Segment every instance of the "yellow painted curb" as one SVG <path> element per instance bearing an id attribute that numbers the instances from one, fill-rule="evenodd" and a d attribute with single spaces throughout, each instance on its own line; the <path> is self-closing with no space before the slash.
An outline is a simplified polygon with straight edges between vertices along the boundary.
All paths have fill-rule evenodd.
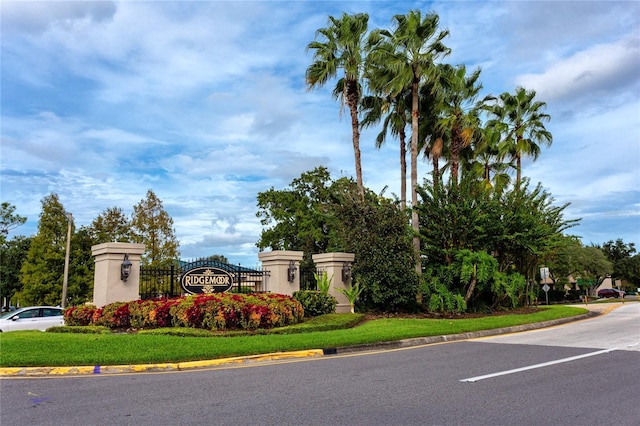
<path id="1" fill-rule="evenodd" d="M 94 375 L 128 373 L 159 371 L 173 371 L 218 366 L 229 364 L 239 364 L 251 361 L 255 362 L 277 360 L 293 358 L 314 357 L 323 356 L 323 350 L 319 349 L 289 352 L 283 352 L 250 356 L 175 363 L 164 363 L 133 365 L 94 366 L 54 367 L 14 367 L 0 368 L 0 377 L 22 377 L 45 376 L 80 375 Z"/>

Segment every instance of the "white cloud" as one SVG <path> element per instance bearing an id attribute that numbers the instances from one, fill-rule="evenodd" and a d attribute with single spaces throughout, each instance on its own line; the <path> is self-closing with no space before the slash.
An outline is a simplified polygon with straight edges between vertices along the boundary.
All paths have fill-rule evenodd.
<path id="1" fill-rule="evenodd" d="M 17 232 L 34 233 L 42 197 L 56 191 L 79 225 L 88 225 L 103 209 L 119 205 L 128 213 L 152 188 L 172 215 L 185 257 L 222 254 L 251 265 L 262 226 L 256 216 L 256 194 L 272 187 L 282 189 L 302 173 L 321 165 L 330 168 L 333 178 L 355 175 L 349 117 L 339 118 L 340 105 L 330 96 L 335 80 L 320 90 L 306 92 L 303 75 L 312 57 L 304 49 L 330 15 L 369 11 L 371 26 L 389 26 L 392 16 L 424 4 L 401 2 L 251 2 L 177 2 L 2 2 L 2 123 L 2 196 L 30 221 Z M 571 214 L 589 214 L 591 222 L 578 228 L 600 239 L 602 235 L 593 222 L 606 217 L 608 227 L 627 239 L 617 219 L 635 216 L 605 216 L 606 210 L 636 211 L 640 177 L 634 173 L 640 161 L 638 42 L 640 2 L 438 2 L 429 4 L 452 33 L 447 42 L 453 50 L 450 62 L 484 66 L 481 79 L 488 93 L 512 92 L 517 82 L 537 90 L 539 99 L 548 103 L 554 142 L 535 163 L 525 162 L 523 174 L 543 183 L 560 202 L 571 202 Z M 380 152 L 373 147 L 377 128 L 364 130 L 360 136 L 365 184 L 378 193 L 388 184 L 387 195 L 399 192 L 398 142 L 390 138 Z M 420 162 L 420 181 L 431 171 L 430 163 Z M 611 199 L 621 206 L 613 210 Z"/>
<path id="2" fill-rule="evenodd" d="M 573 100 L 587 96 L 605 96 L 612 91 L 623 89 L 639 82 L 640 78 L 640 39 L 636 36 L 631 36 L 613 43 L 599 44 L 576 53 L 569 57 L 558 60 L 542 73 L 521 75 L 515 80 L 518 84 L 529 89 L 536 90 L 540 97 L 549 101 L 561 100 L 568 97 Z"/>

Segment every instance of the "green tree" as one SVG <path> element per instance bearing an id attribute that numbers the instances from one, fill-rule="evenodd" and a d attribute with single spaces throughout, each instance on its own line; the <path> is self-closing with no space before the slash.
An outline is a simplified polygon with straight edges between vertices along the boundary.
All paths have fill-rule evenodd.
<path id="1" fill-rule="evenodd" d="M 301 268 L 313 268 L 311 255 L 319 252 L 348 251 L 356 254 L 353 269 L 354 279 L 362 290 L 361 303 L 368 308 L 384 311 L 409 309 L 414 303 L 418 287 L 418 279 L 413 267 L 415 260 L 411 242 L 410 229 L 407 225 L 408 217 L 394 201 L 378 196 L 367 190 L 364 201 L 360 198 L 356 183 L 344 177 L 333 182 L 326 168 L 319 167 L 310 172 L 303 173 L 299 179 L 295 179 L 287 190 L 271 189 L 258 195 L 259 216 L 265 228 L 257 245 L 261 249 L 269 247 L 273 249 L 302 250 L 305 254 Z"/>
<path id="2" fill-rule="evenodd" d="M 495 258 L 483 251 L 475 252 L 466 249 L 456 252 L 456 260 L 461 263 L 461 268 L 460 277 L 461 281 L 466 287 L 464 301 L 468 304 L 473 295 L 477 285 L 485 285 L 490 283 L 498 269 L 498 264 Z"/>
<path id="3" fill-rule="evenodd" d="M 550 276 L 554 284 L 559 285 L 561 289 L 565 285 L 569 284 L 569 277 L 578 278 L 576 277 L 582 267 L 584 248 L 578 237 L 572 236 L 563 236 L 558 238 L 555 245 L 545 257 L 543 262 L 545 266 L 549 268 Z"/>
<path id="4" fill-rule="evenodd" d="M 421 230 L 421 236 L 424 243 L 423 253 L 428 263 L 432 265 L 439 264 L 451 265 L 454 260 L 454 253 L 459 250 L 466 249 L 473 251 L 483 250 L 490 253 L 494 248 L 491 244 L 492 235 L 496 235 L 502 232 L 499 221 L 495 221 L 495 217 L 501 210 L 500 200 L 496 197 L 494 192 L 487 190 L 470 176 L 465 175 L 457 185 L 450 181 L 446 183 L 432 184 L 426 182 L 424 186 L 419 188 L 421 202 L 416 208 L 420 218 Z"/>
<path id="5" fill-rule="evenodd" d="M 68 222 L 68 214 L 61 203 L 57 194 L 53 193 L 43 198 L 41 202 L 42 206 L 37 234 L 33 237 L 25 260 L 22 265 L 20 273 L 20 280 L 23 286 L 21 291 L 17 295 L 21 304 L 26 305 L 31 304 L 36 305 L 40 304 L 57 305 L 61 302 L 64 263 Z"/>
<path id="6" fill-rule="evenodd" d="M 568 204 L 557 206 L 553 205 L 553 198 L 539 186 L 530 191 L 527 180 L 521 185 L 501 193 L 488 189 L 470 176 L 463 176 L 458 185 L 450 181 L 447 185 L 426 185 L 421 189 L 422 203 L 417 209 L 420 215 L 422 236 L 425 249 L 424 253 L 431 267 L 439 265 L 450 266 L 454 263 L 456 252 L 466 249 L 475 252 L 483 251 L 492 254 L 498 262 L 499 271 L 509 274 L 516 272 L 527 278 L 527 293 L 531 292 L 537 268 L 557 244 L 565 230 L 576 224 L 577 220 L 565 220 L 562 213 Z M 437 270 L 432 276 L 440 274 Z"/>
<path id="7" fill-rule="evenodd" d="M 373 63 L 389 68 L 391 79 L 381 87 L 395 97 L 411 86 L 412 99 L 411 104 L 412 115 L 411 128 L 410 156 L 412 207 L 418 206 L 418 173 L 417 169 L 419 138 L 419 89 L 423 80 L 432 78 L 435 71 L 434 61 L 439 57 L 447 54 L 451 51 L 441 41 L 450 34 L 445 30 L 439 32 L 439 16 L 434 13 L 428 14 L 423 18 L 420 10 L 413 10 L 405 15 L 397 15 L 393 17 L 394 31 L 382 30 L 372 32 L 370 43 L 373 47 L 370 54 L 370 59 Z M 415 208 L 412 212 L 411 223 L 414 231 L 413 244 L 416 257 L 416 273 L 421 274 L 419 226 L 419 218 Z"/>
<path id="8" fill-rule="evenodd" d="M 225 257 L 227 256 L 217 254 L 216 255 L 212 255 L 205 258 L 205 260 L 219 262 L 228 264 L 229 262 L 228 258 Z"/>
<path id="9" fill-rule="evenodd" d="M 385 95 L 382 91 L 377 95 L 365 96 L 362 101 L 362 111 L 364 115 L 361 124 L 364 127 L 369 127 L 382 121 L 382 129 L 376 138 L 375 145 L 379 150 L 386 142 L 386 137 L 388 133 L 395 137 L 398 137 L 399 142 L 400 162 L 400 180 L 401 184 L 400 195 L 401 209 L 406 210 L 406 173 L 407 169 L 406 162 L 406 128 L 411 119 L 411 112 L 410 108 L 411 96 L 409 89 L 396 96 Z M 383 73 L 372 73 L 371 80 L 385 82 L 388 77 Z"/>
<path id="10" fill-rule="evenodd" d="M 120 207 L 112 207 L 106 209 L 93 220 L 88 230 L 90 236 L 95 245 L 108 242 L 131 242 L 133 239 L 131 223 Z"/>
<path id="11" fill-rule="evenodd" d="M 134 242 L 145 244 L 145 252 L 141 257 L 142 264 L 146 266 L 157 267 L 168 267 L 179 258 L 179 245 L 173 227 L 173 220 L 164 208 L 162 202 L 152 190 L 148 190 L 146 198 L 141 200 L 138 204 L 134 206 L 134 211 L 132 215 L 131 225 L 134 233 Z"/>
<path id="12" fill-rule="evenodd" d="M 26 222 L 26 217 L 22 217 L 14 213 L 16 209 L 16 207 L 7 202 L 3 202 L 0 206 L 0 243 L 3 243 L 8 235 L 9 231 L 19 226 L 20 226 Z"/>
<path id="13" fill-rule="evenodd" d="M 303 268 L 313 269 L 312 254 L 326 252 L 332 245 L 332 216 L 329 206 L 332 202 L 330 187 L 333 183 L 328 170 L 320 166 L 311 171 L 302 173 L 300 177 L 293 180 L 286 190 L 277 190 L 273 188 L 258 194 L 257 198 L 259 210 L 257 214 L 264 228 L 256 245 L 261 250 L 268 248 L 275 250 L 298 250 L 304 252 Z"/>
<path id="14" fill-rule="evenodd" d="M 492 220 L 498 223 L 500 231 L 489 237 L 502 271 L 513 270 L 525 276 L 527 280 L 527 293 L 530 294 L 533 288 L 538 267 L 550 251 L 558 245 L 558 240 L 566 230 L 576 225 L 580 219 L 564 219 L 564 210 L 568 207 L 569 203 L 560 206 L 554 205 L 554 198 L 538 184 L 534 189 L 529 189 L 529 181 L 525 178 L 521 184 L 510 190 L 500 194 L 500 205 L 499 214 L 493 215 Z"/>
<path id="15" fill-rule="evenodd" d="M 72 236 L 67 294 L 68 300 L 67 306 L 79 305 L 93 300 L 93 287 L 94 281 L 95 259 L 93 258 L 91 248 L 95 243 L 91 236 L 90 228 L 82 226 Z"/>
<path id="16" fill-rule="evenodd" d="M 480 74 L 480 68 L 467 76 L 466 67 L 462 65 L 455 67 L 446 65 L 441 67 L 441 75 L 444 98 L 437 126 L 441 135 L 445 136 L 449 146 L 449 161 L 451 176 L 454 183 L 458 182 L 460 159 L 463 150 L 470 146 L 473 140 L 479 138 L 481 133 L 479 111 L 486 100 L 478 102 L 477 98 L 482 86 L 478 81 Z"/>
<path id="17" fill-rule="evenodd" d="M 607 258 L 613 265 L 613 270 L 612 277 L 615 279 L 621 279 L 631 281 L 631 275 L 628 274 L 629 265 L 631 265 L 628 261 L 636 251 L 634 242 L 626 244 L 622 239 L 617 239 L 615 242 L 611 240 L 602 245 L 601 249 Z"/>
<path id="18" fill-rule="evenodd" d="M 516 165 L 516 184 L 521 183 L 521 160 L 523 156 L 529 156 L 536 160 L 540 153 L 540 144 L 547 146 L 552 145 L 552 134 L 545 128 L 544 123 L 550 121 L 550 115 L 542 112 L 547 104 L 540 101 L 534 101 L 536 95 L 535 91 L 518 87 L 513 95 L 507 92 L 500 95 L 498 102 L 488 110 L 496 117 L 489 123 L 503 133 L 503 142 Z"/>
<path id="19" fill-rule="evenodd" d="M 626 288 L 630 290 L 636 291 L 640 286 L 640 254 L 639 254 L 622 259 L 621 261 L 614 265 L 614 269 L 617 268 L 617 270 L 620 275 L 627 284 Z"/>
<path id="20" fill-rule="evenodd" d="M 8 305 L 13 295 L 21 289 L 20 274 L 20 270 L 29 250 L 32 239 L 32 237 L 20 236 L 16 236 L 10 240 L 0 244 L 0 302 Z"/>
<path id="21" fill-rule="evenodd" d="M 416 299 L 419 289 L 419 279 L 414 267 L 416 260 L 413 250 L 411 229 L 407 226 L 408 220 L 407 213 L 401 210 L 395 201 L 376 195 L 370 191 L 366 192 L 364 201 L 357 197 L 354 189 L 350 189 L 348 183 L 343 181 L 339 189 L 334 192 L 337 202 L 334 206 L 339 225 L 339 233 L 344 241 L 346 250 L 355 254 L 353 269 L 353 276 L 360 292 L 360 303 L 365 310 L 388 311 L 405 311 L 415 309 Z"/>
<path id="22" fill-rule="evenodd" d="M 511 179 L 508 173 L 509 168 L 513 165 L 504 162 L 505 154 L 503 147 L 500 143 L 500 133 L 494 127 L 486 126 L 481 129 L 482 137 L 478 138 L 478 143 L 474 148 L 473 157 L 465 166 L 465 170 L 482 181 L 487 189 L 493 189 L 500 194 L 511 182 Z"/>
<path id="23" fill-rule="evenodd" d="M 575 274 L 578 281 L 578 283 L 588 284 L 591 292 L 602 280 L 613 272 L 613 265 L 607 258 L 600 248 L 593 246 L 583 247 L 577 262 L 577 270 Z"/>
<path id="24" fill-rule="evenodd" d="M 316 30 L 316 40 L 308 44 L 307 50 L 313 50 L 313 61 L 306 71 L 306 83 L 310 89 L 319 86 L 323 86 L 327 81 L 336 77 L 340 68 L 344 74 L 339 80 L 333 91 L 333 96 L 338 99 L 349 108 L 352 130 L 352 140 L 355 162 L 356 179 L 360 195 L 364 197 L 364 188 L 361 163 L 360 136 L 360 129 L 358 113 L 358 107 L 362 93 L 362 77 L 364 69 L 366 54 L 365 50 L 368 27 L 368 15 L 363 13 L 351 15 L 343 13 L 340 19 L 329 16 L 329 26 Z"/>

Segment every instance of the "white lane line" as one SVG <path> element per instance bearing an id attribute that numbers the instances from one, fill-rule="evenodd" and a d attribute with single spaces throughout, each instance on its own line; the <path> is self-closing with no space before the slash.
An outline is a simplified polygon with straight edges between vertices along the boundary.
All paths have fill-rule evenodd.
<path id="1" fill-rule="evenodd" d="M 486 379 L 515 373 L 544 367 L 562 363 L 569 362 L 580 359 L 598 355 L 605 354 L 618 349 L 612 348 L 571 357 L 548 362 L 533 365 L 505 371 L 479 376 L 469 378 L 460 380 L 462 382 L 475 382 Z"/>

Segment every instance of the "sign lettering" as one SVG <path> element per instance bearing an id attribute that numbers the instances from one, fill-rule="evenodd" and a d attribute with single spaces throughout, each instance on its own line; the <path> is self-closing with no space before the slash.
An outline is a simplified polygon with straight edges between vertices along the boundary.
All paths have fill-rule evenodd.
<path id="1" fill-rule="evenodd" d="M 233 276 L 223 269 L 208 267 L 198 267 L 187 271 L 183 274 L 180 281 L 182 287 L 187 293 L 194 294 L 212 293 L 219 292 L 224 292 L 230 289 L 233 284 Z"/>

